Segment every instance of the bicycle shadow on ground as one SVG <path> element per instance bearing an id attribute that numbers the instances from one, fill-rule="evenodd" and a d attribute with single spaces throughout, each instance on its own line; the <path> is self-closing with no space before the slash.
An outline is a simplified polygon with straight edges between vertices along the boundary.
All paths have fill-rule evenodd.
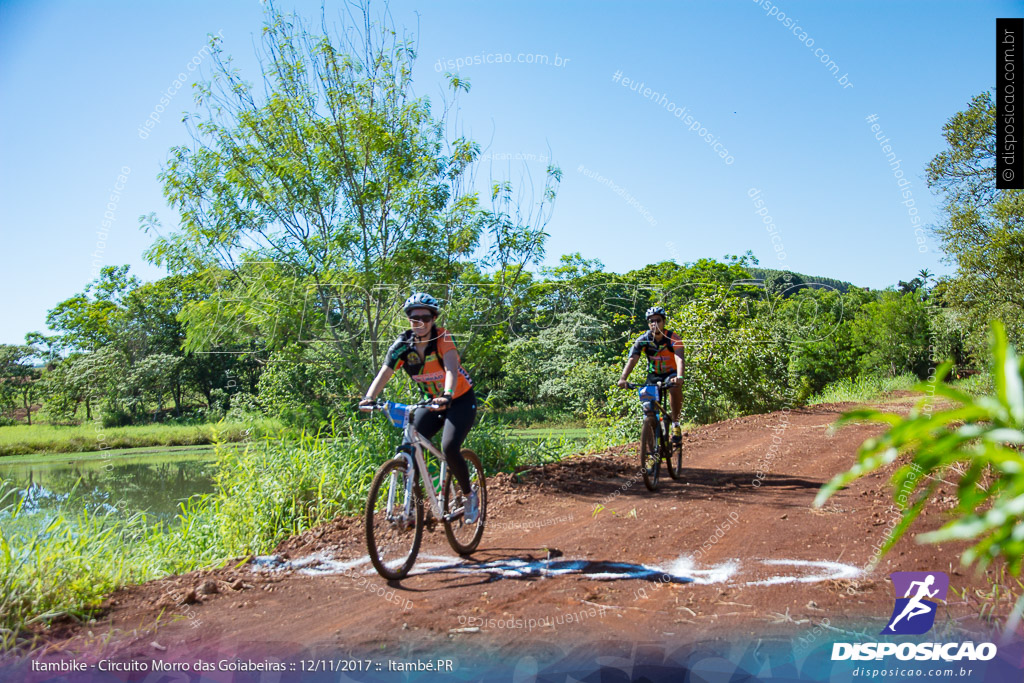
<path id="1" fill-rule="evenodd" d="M 566 493 L 593 499 L 596 504 L 609 497 L 637 496 L 644 497 L 665 494 L 683 497 L 711 497 L 732 502 L 743 502 L 752 500 L 754 496 L 760 496 L 759 501 L 766 502 L 762 491 L 771 490 L 789 491 L 817 490 L 824 484 L 825 480 L 814 480 L 782 473 L 765 473 L 758 479 L 756 472 L 683 467 L 679 478 L 674 480 L 669 476 L 665 465 L 661 466 L 658 491 L 652 492 L 647 489 L 638 468 L 621 462 L 591 461 L 582 462 L 562 461 L 557 468 L 537 468 L 525 476 L 519 475 L 520 483 L 511 485 L 514 490 L 520 487 L 550 493 Z"/>

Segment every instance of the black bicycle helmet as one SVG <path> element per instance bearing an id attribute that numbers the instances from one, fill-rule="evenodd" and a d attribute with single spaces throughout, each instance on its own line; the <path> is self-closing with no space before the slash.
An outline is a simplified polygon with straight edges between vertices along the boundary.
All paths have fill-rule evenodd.
<path id="1" fill-rule="evenodd" d="M 648 319 L 652 316 L 656 315 L 660 315 L 663 319 L 668 319 L 664 308 L 660 306 L 655 306 L 646 310 L 645 319 Z"/>
<path id="2" fill-rule="evenodd" d="M 437 300 L 429 294 L 421 292 L 413 293 L 406 301 L 403 308 L 407 315 L 412 309 L 419 308 L 425 308 L 429 310 L 436 316 L 439 310 L 439 304 Z"/>

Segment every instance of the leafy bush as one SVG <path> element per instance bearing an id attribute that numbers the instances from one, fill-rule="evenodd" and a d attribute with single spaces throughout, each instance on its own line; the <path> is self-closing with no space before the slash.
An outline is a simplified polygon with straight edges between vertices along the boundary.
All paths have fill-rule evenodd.
<path id="1" fill-rule="evenodd" d="M 226 419 L 233 421 L 241 421 L 261 417 L 267 415 L 267 410 L 263 404 L 256 395 L 246 392 L 238 392 L 230 396 L 229 407 L 226 417 Z"/>
<path id="2" fill-rule="evenodd" d="M 863 352 L 854 342 L 851 323 L 863 304 L 870 296 L 859 289 L 843 294 L 829 289 L 802 289 L 793 296 L 776 303 L 777 307 L 775 314 L 780 327 L 780 333 L 788 343 L 788 364 L 789 382 L 796 390 L 796 403 L 802 403 L 811 395 L 822 391 L 829 383 L 857 374 L 857 360 Z"/>
<path id="3" fill-rule="evenodd" d="M 1024 460 L 1019 449 L 1024 445 L 1024 364 L 1007 341 L 1002 324 L 995 320 L 991 326 L 994 394 L 976 397 L 943 383 L 952 366 L 948 362 L 941 367 L 934 380 L 917 385 L 916 390 L 926 394 L 906 417 L 867 408 L 846 413 L 837 424 L 868 421 L 890 425 L 882 436 L 866 440 L 858 451 L 858 463 L 826 484 L 814 500 L 820 507 L 832 494 L 850 482 L 894 462 L 901 454 L 910 454 L 913 460 L 897 469 L 891 480 L 895 491 L 918 492 L 915 500 L 904 509 L 903 518 L 881 550 L 885 552 L 901 537 L 944 481 L 957 480 L 958 517 L 937 530 L 917 536 L 920 542 L 935 543 L 952 540 L 968 540 L 976 542 L 961 555 L 964 565 L 976 562 L 983 568 L 996 558 L 1003 558 L 1013 575 L 1020 575 L 1024 543 Z M 1006 626 L 1011 633 L 1019 622 L 1024 603 L 1024 595 L 1018 601 Z M 935 395 L 954 403 L 953 408 L 935 411 Z"/>
<path id="4" fill-rule="evenodd" d="M 607 402 L 602 406 L 593 401 L 589 404 L 586 416 L 586 425 L 588 432 L 587 452 L 591 452 L 603 450 L 626 443 L 639 440 L 643 413 L 642 408 L 635 391 L 619 390 L 610 393 Z M 643 383 L 642 377 L 638 380 L 631 376 L 631 382 Z"/>
<path id="5" fill-rule="evenodd" d="M 715 297 L 691 302 L 682 308 L 670 322 L 679 321 L 675 328 L 686 345 L 686 375 L 683 386 L 684 400 L 682 416 L 684 420 L 705 424 L 743 414 L 771 411 L 782 406 L 788 393 L 787 370 L 787 346 L 779 340 L 780 333 L 768 317 L 751 317 L 745 300 L 727 295 L 723 292 Z"/>
<path id="6" fill-rule="evenodd" d="M 130 412 L 119 407 L 111 407 L 104 411 L 102 417 L 102 424 L 104 428 L 124 427 L 132 424 L 133 420 L 132 416 Z"/>
<path id="7" fill-rule="evenodd" d="M 511 405 L 521 402 L 545 407 L 558 412 L 583 415 L 590 400 L 596 397 L 599 402 L 603 400 L 605 393 L 617 378 L 617 366 L 605 359 L 603 329 L 592 325 L 588 317 L 578 311 L 563 317 L 558 324 L 542 331 L 535 336 L 518 339 L 510 344 L 505 364 L 506 377 L 498 397 L 506 404 Z"/>
<path id="8" fill-rule="evenodd" d="M 863 353 L 859 358 L 860 371 L 865 374 L 881 374 L 889 377 L 910 372 L 922 379 L 927 377 L 932 366 L 929 351 L 929 333 L 931 322 L 927 304 L 923 301 L 920 293 L 912 292 L 902 295 L 892 291 L 885 291 L 879 300 L 867 303 L 852 324 L 853 339 Z"/>
<path id="9" fill-rule="evenodd" d="M 258 384 L 259 403 L 270 408 L 274 414 L 286 422 L 314 432 L 331 422 L 332 417 L 344 412 L 355 397 L 361 396 L 365 386 L 360 386 L 352 380 L 355 365 L 369 368 L 369 361 L 354 357 L 344 358 L 333 345 L 314 345 L 307 349 L 290 349 L 275 353 L 260 378 Z"/>

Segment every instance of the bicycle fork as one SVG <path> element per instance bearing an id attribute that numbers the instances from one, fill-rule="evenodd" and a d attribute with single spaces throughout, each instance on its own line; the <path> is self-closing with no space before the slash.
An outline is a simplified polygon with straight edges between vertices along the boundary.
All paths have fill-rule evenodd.
<path id="1" fill-rule="evenodd" d="M 662 439 L 663 420 L 662 411 L 658 405 L 653 403 L 650 407 L 645 406 L 644 419 L 645 421 L 649 416 L 655 418 L 655 423 L 656 427 L 655 436 L 658 443 L 660 444 Z"/>
<path id="2" fill-rule="evenodd" d="M 402 530 L 408 530 L 414 525 L 415 515 L 413 508 L 415 480 L 415 466 L 412 459 L 408 454 L 403 452 L 399 456 L 406 460 L 406 467 L 404 501 L 401 512 L 396 515 L 396 499 L 399 493 L 398 472 L 393 470 L 389 478 L 386 509 L 386 517 L 388 521 Z"/>
<path id="3" fill-rule="evenodd" d="M 406 462 L 405 492 L 403 509 L 400 514 L 395 515 L 395 505 L 399 487 L 397 481 L 397 472 L 392 471 L 389 483 L 386 512 L 388 520 L 404 530 L 410 529 L 414 525 L 415 515 L 413 507 L 419 470 L 416 466 L 416 457 L 403 451 L 400 455 Z M 428 502 L 427 509 L 427 515 L 432 515 L 436 509 L 443 512 L 446 501 L 446 492 L 442 490 L 440 502 L 436 496 L 432 480 L 430 485 L 427 489 Z M 443 461 L 440 464 L 439 479 L 442 489 L 447 471 L 447 463 Z"/>

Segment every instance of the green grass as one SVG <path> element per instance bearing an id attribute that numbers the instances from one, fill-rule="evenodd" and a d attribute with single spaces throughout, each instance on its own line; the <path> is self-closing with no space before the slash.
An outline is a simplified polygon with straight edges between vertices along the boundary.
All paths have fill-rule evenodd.
<path id="1" fill-rule="evenodd" d="M 223 442 L 232 442 L 276 432 L 282 428 L 280 421 L 272 419 L 262 419 L 251 422 L 224 422 L 213 424 L 189 425 L 147 425 L 105 428 L 88 423 L 79 426 L 21 425 L 0 427 L 0 456 L 40 453 L 60 453 L 93 452 L 101 450 L 135 448 L 149 446 L 175 446 L 209 444 L 214 442 L 214 431 L 218 434 L 217 439 Z"/>
<path id="2" fill-rule="evenodd" d="M 585 418 L 575 415 L 554 410 L 541 406 L 517 406 L 490 412 L 503 422 L 511 426 L 522 429 L 529 428 L 544 428 L 549 429 L 575 427 L 581 427 L 585 422 Z"/>
<path id="3" fill-rule="evenodd" d="M 973 396 L 989 395 L 994 394 L 994 378 L 990 372 L 983 372 L 952 383 L 954 387 Z"/>
<path id="4" fill-rule="evenodd" d="M 818 394 L 811 396 L 808 400 L 808 406 L 823 403 L 848 402 L 861 402 L 873 400 L 889 392 L 899 390 L 909 390 L 919 382 L 918 378 L 911 374 L 904 374 L 894 377 L 881 377 L 862 375 L 855 378 L 845 378 L 828 385 Z"/>
<path id="5" fill-rule="evenodd" d="M 586 439 L 591 431 L 585 427 L 532 427 L 530 428 L 521 428 L 509 430 L 509 437 L 513 439 L 556 439 L 560 438 L 573 439 Z"/>
<path id="6" fill-rule="evenodd" d="M 342 515 L 356 515 L 362 510 L 370 481 L 378 465 L 393 454 L 402 434 L 379 417 L 342 419 L 322 434 L 291 436 L 284 432 L 247 442 L 244 448 L 219 443 L 215 492 L 186 500 L 173 524 L 155 524 L 139 514 L 126 519 L 87 513 L 52 512 L 42 525 L 25 517 L 18 498 L 0 502 L 0 642 L 0 651 L 34 645 L 34 627 L 63 615 L 82 620 L 92 616 L 105 595 L 122 586 L 199 568 L 221 566 L 233 558 L 270 552 L 281 540 Z M 566 438 L 512 438 L 507 426 L 485 413 L 465 443 L 479 455 L 489 473 L 558 460 L 578 450 L 578 440 Z"/>
<path id="7" fill-rule="evenodd" d="M 109 462 L 114 463 L 130 462 L 134 459 L 140 459 L 149 464 L 155 464 L 167 461 L 180 461 L 188 459 L 212 458 L 216 456 L 215 444 L 202 444 L 193 446 L 148 446 L 136 448 L 76 453 L 38 453 L 6 456 L 0 460 L 0 469 L 7 466 L 44 464 L 54 465 L 97 462 L 105 464 Z M 241 448 L 241 441 L 233 446 Z M 223 447 L 229 447 L 226 443 Z"/>
<path id="8" fill-rule="evenodd" d="M 0 651 L 31 640 L 29 627 L 62 616 L 83 618 L 110 592 L 120 586 L 154 578 L 162 574 L 158 553 L 154 552 L 159 531 L 148 527 L 144 516 L 139 514 L 123 521 L 110 516 L 84 512 L 71 517 L 59 511 L 33 531 L 19 531 L 19 526 L 30 529 L 34 526 L 17 524 L 23 513 L 20 498 L 0 507 L 0 517 L 6 518 L 0 528 Z"/>

